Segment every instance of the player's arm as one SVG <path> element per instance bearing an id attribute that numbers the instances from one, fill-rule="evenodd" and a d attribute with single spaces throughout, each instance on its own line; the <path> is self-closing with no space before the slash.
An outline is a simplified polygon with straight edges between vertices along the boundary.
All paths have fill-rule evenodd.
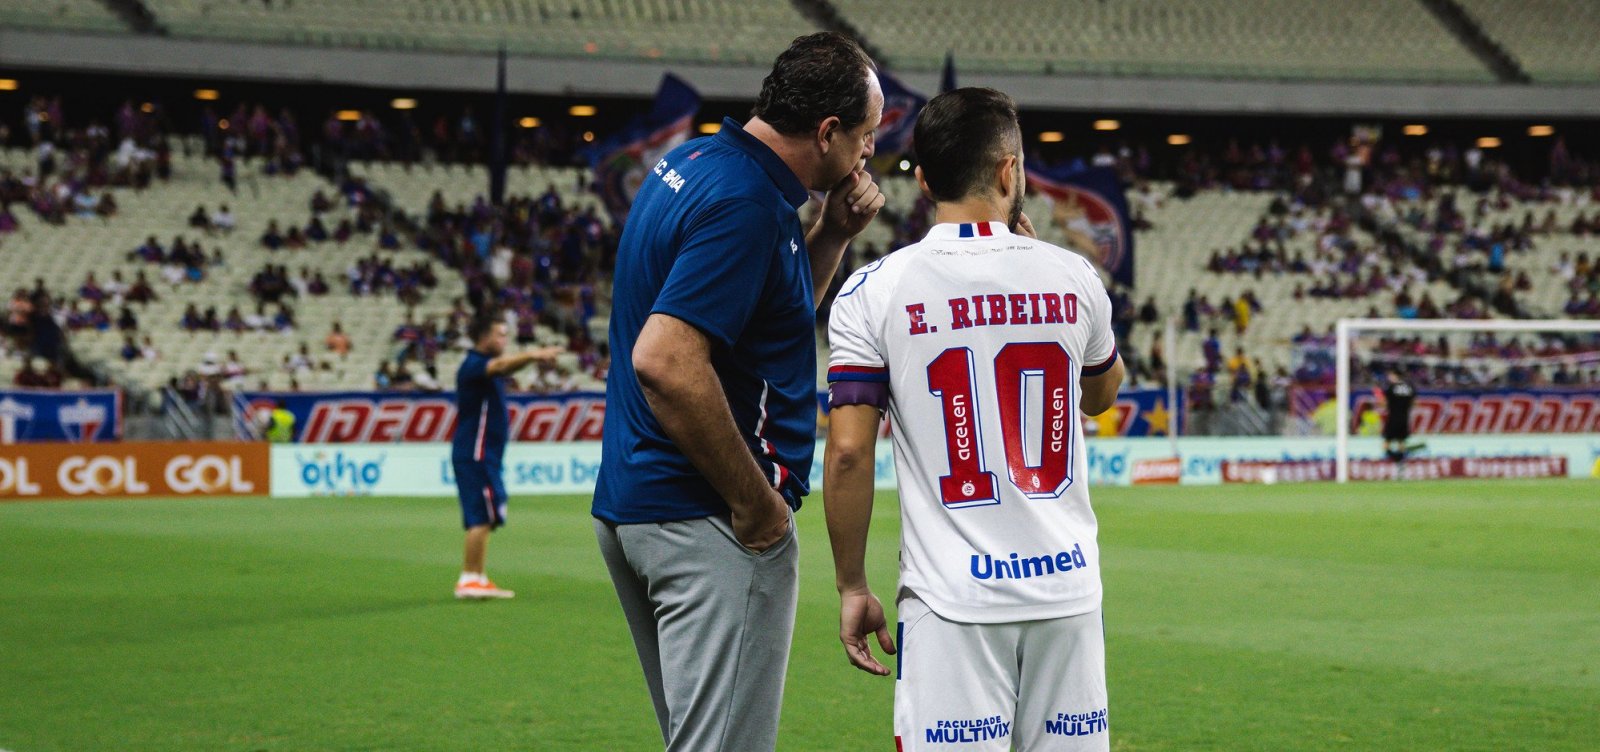
<path id="1" fill-rule="evenodd" d="M 875 446 L 881 413 L 875 404 L 839 404 L 831 408 L 824 471 L 824 507 L 836 572 L 836 583 L 841 599 L 840 639 L 852 664 L 869 673 L 886 676 L 890 671 L 873 656 L 867 636 L 875 631 L 880 647 L 888 654 L 895 653 L 895 646 L 889 634 L 882 605 L 870 590 L 865 571 L 865 556 L 873 506 Z"/>
<path id="2" fill-rule="evenodd" d="M 1080 375 L 1080 411 L 1089 416 L 1099 415 L 1112 407 L 1125 374 L 1125 368 L 1119 354 L 1111 324 L 1112 312 L 1109 296 L 1097 285 L 1093 291 L 1084 296 L 1083 303 L 1087 310 L 1081 320 L 1090 327 L 1083 355 L 1084 362 Z M 1085 259 L 1084 263 L 1092 273 L 1093 269 Z"/>
<path id="3" fill-rule="evenodd" d="M 706 478 L 731 509 L 731 523 L 741 544 L 761 552 L 778 542 L 789 530 L 788 504 L 767 481 L 736 426 L 719 377 L 711 365 L 711 343 L 706 334 L 675 316 L 657 313 L 648 317 L 632 353 L 632 364 L 643 393 L 658 422 L 677 447 Z"/>
<path id="4" fill-rule="evenodd" d="M 564 350 L 560 347 L 551 346 L 515 353 L 510 353 L 502 355 L 490 360 L 486 365 L 485 370 L 486 375 L 492 378 L 509 375 L 533 363 L 543 361 L 552 361 Z"/>
<path id="5" fill-rule="evenodd" d="M 1117 394 L 1125 374 L 1124 365 L 1119 355 L 1114 354 L 1112 362 L 1104 371 L 1094 375 L 1085 372 L 1080 379 L 1081 394 L 1080 401 L 1080 408 L 1083 413 L 1090 416 L 1099 415 L 1111 407 L 1115 402 Z"/>
<path id="6" fill-rule="evenodd" d="M 820 306 L 834 276 L 844 252 L 852 240 L 870 224 L 886 201 L 872 177 L 863 171 L 853 171 L 828 192 L 821 215 L 818 220 L 807 233 L 806 242 L 813 277 L 814 305 Z"/>

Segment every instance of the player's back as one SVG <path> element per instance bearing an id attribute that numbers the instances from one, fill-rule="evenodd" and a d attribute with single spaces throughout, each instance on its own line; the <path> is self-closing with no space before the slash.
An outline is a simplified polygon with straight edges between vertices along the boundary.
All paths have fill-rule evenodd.
<path id="1" fill-rule="evenodd" d="M 1110 367 L 1116 358 L 1109 303 L 1099 276 L 1081 255 L 1008 232 L 1000 222 L 935 226 L 926 239 L 855 273 L 842 290 L 833 311 L 831 378 L 872 378 L 875 369 L 886 370 L 902 509 L 902 582 L 946 618 L 975 623 L 1050 618 L 1088 612 L 1099 605 L 1100 591 L 1096 526 L 1086 487 L 1087 465 L 1078 406 L 1081 374 Z"/>
<path id="2" fill-rule="evenodd" d="M 1415 397 L 1415 390 L 1409 383 L 1403 380 L 1396 379 L 1387 385 L 1383 391 L 1386 403 L 1392 412 L 1404 413 L 1410 410 Z"/>

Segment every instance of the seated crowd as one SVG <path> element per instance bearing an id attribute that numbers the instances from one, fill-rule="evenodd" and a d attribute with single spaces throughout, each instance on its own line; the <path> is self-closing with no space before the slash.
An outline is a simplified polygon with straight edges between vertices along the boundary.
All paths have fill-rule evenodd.
<path id="1" fill-rule="evenodd" d="M 1184 330 L 1200 334 L 1204 366 L 1187 381 L 1197 391 L 1227 386 L 1227 400 L 1281 404 L 1277 391 L 1295 378 L 1283 368 L 1271 373 L 1240 346 L 1226 353 L 1218 329 L 1242 335 L 1282 299 L 1257 297 L 1269 279 L 1293 279 L 1293 298 L 1363 301 L 1370 315 L 1470 318 L 1525 314 L 1533 279 L 1515 260 L 1548 244 L 1599 234 L 1600 203 L 1600 171 L 1555 142 L 1548 176 L 1525 182 L 1489 153 L 1442 144 L 1415 158 L 1351 138 L 1320 152 L 1307 145 L 1228 143 L 1223 149 L 1187 148 L 1163 165 L 1142 144 L 1102 148 L 1085 163 L 1111 167 L 1125 178 L 1139 228 L 1162 203 L 1148 181 L 1169 180 L 1174 201 L 1205 191 L 1272 191 L 1277 197 L 1237 246 L 1215 249 L 1202 265 L 1207 273 L 1247 278 L 1244 288 L 1215 301 L 1193 289 L 1175 312 L 1119 286 L 1111 288 L 1114 325 L 1133 385 L 1160 385 L 1167 376 L 1158 334 L 1165 313 L 1180 313 Z M 451 374 L 439 374 L 441 352 L 462 350 L 465 321 L 475 310 L 502 310 L 517 342 L 532 343 L 559 334 L 579 365 L 535 374 L 530 389 L 570 388 L 579 372 L 602 379 L 609 363 L 605 345 L 592 337 L 590 324 L 604 309 L 621 228 L 594 210 L 572 207 L 553 186 L 538 195 L 513 195 L 496 207 L 483 198 L 452 203 L 440 191 L 415 218 L 393 210 L 362 180 L 347 178 L 309 197 L 305 218 L 272 219 L 254 240 L 264 258 L 247 286 L 255 307 L 188 305 L 175 325 L 187 332 L 297 331 L 295 307 L 342 290 L 350 296 L 394 295 L 408 310 L 388 352 L 359 354 L 375 360 L 374 387 L 388 389 L 448 389 Z M 117 202 L 107 186 L 147 187 L 170 175 L 171 150 L 162 109 L 124 103 L 105 124 L 66 130 L 61 98 L 34 98 L 24 110 L 36 169 L 18 174 L 0 170 L 0 243 L 19 223 L 11 207 L 24 206 L 48 222 L 65 222 L 71 214 L 114 218 Z M 293 174 L 306 165 L 302 153 L 315 143 L 350 158 L 481 162 L 487 138 L 471 110 L 423 128 L 402 112 L 388 122 L 368 112 L 352 123 L 330 114 L 318 129 L 303 133 L 291 109 L 241 103 L 230 112 L 205 109 L 198 131 L 226 186 L 235 191 L 241 165 L 268 176 Z M 115 329 L 125 337 L 121 355 L 128 360 L 160 357 L 132 307 L 158 296 L 142 267 L 127 281 L 123 270 L 87 274 L 75 297 L 18 289 L 8 320 L 9 346 L 61 365 L 66 331 Z M 225 261 L 221 250 L 180 234 L 164 245 L 154 236 L 127 252 L 128 262 L 157 266 L 151 275 L 170 286 L 202 284 Z M 197 364 L 190 373 L 213 388 L 242 385 L 245 375 L 279 367 L 296 378 L 350 355 L 350 339 L 336 322 L 318 353 L 305 343 L 282 363 L 247 368 L 233 357 Z M 932 222 L 930 203 L 918 198 L 909 206 L 887 206 L 880 219 L 893 229 L 888 246 L 852 248 L 840 276 L 922 237 Z M 1551 269 L 1570 291 L 1564 315 L 1600 317 L 1600 266 L 1589 251 L 1566 252 Z M 514 161 L 570 164 L 578 159 L 577 136 L 540 128 L 513 143 Z M 374 251 L 351 262 L 340 280 L 306 264 L 274 263 L 281 252 L 311 253 L 369 237 Z M 242 195 L 188 214 L 187 229 L 203 238 L 223 239 L 240 225 L 231 207 L 249 199 Z M 462 289 L 444 314 L 425 310 L 432 290 Z M 429 260 L 403 261 L 394 254 L 410 248 L 428 254 Z M 1566 223 L 1546 204 L 1580 207 Z M 1556 380 L 1561 371 L 1534 368 L 1528 378 Z M 1453 298 L 1434 299 L 1436 284 L 1450 285 Z M 52 335 L 38 320 L 60 321 Z M 1520 210 L 1521 221 L 1493 220 Z"/>

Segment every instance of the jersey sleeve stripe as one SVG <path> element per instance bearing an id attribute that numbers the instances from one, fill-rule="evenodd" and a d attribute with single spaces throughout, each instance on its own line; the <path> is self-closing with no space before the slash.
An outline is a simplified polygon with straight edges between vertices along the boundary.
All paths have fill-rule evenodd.
<path id="1" fill-rule="evenodd" d="M 827 381 L 832 382 L 845 381 L 856 381 L 879 382 L 887 383 L 890 379 L 888 369 L 884 367 L 841 365 L 829 367 Z"/>
<path id="2" fill-rule="evenodd" d="M 1081 376 L 1088 377 L 1100 376 L 1110 370 L 1116 361 L 1119 355 L 1118 348 L 1114 345 L 1110 356 L 1104 361 L 1097 365 L 1083 367 Z"/>

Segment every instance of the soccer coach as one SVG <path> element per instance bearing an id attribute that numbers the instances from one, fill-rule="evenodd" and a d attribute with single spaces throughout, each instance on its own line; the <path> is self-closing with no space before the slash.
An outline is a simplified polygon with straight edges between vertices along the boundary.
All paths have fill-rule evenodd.
<path id="1" fill-rule="evenodd" d="M 799 37 L 776 60 L 745 126 L 726 118 L 719 134 L 681 144 L 652 167 L 637 195 L 622 235 L 616 268 L 609 340 L 615 357 L 608 381 L 602 465 L 592 508 L 600 547 L 633 637 L 668 752 L 757 752 L 774 749 L 798 591 L 798 553 L 791 515 L 809 489 L 816 420 L 815 312 L 848 242 L 870 223 L 884 201 L 865 169 L 884 104 L 873 62 L 852 40 L 836 33 Z M 807 230 L 797 214 L 811 191 L 827 191 L 823 215 Z"/>

